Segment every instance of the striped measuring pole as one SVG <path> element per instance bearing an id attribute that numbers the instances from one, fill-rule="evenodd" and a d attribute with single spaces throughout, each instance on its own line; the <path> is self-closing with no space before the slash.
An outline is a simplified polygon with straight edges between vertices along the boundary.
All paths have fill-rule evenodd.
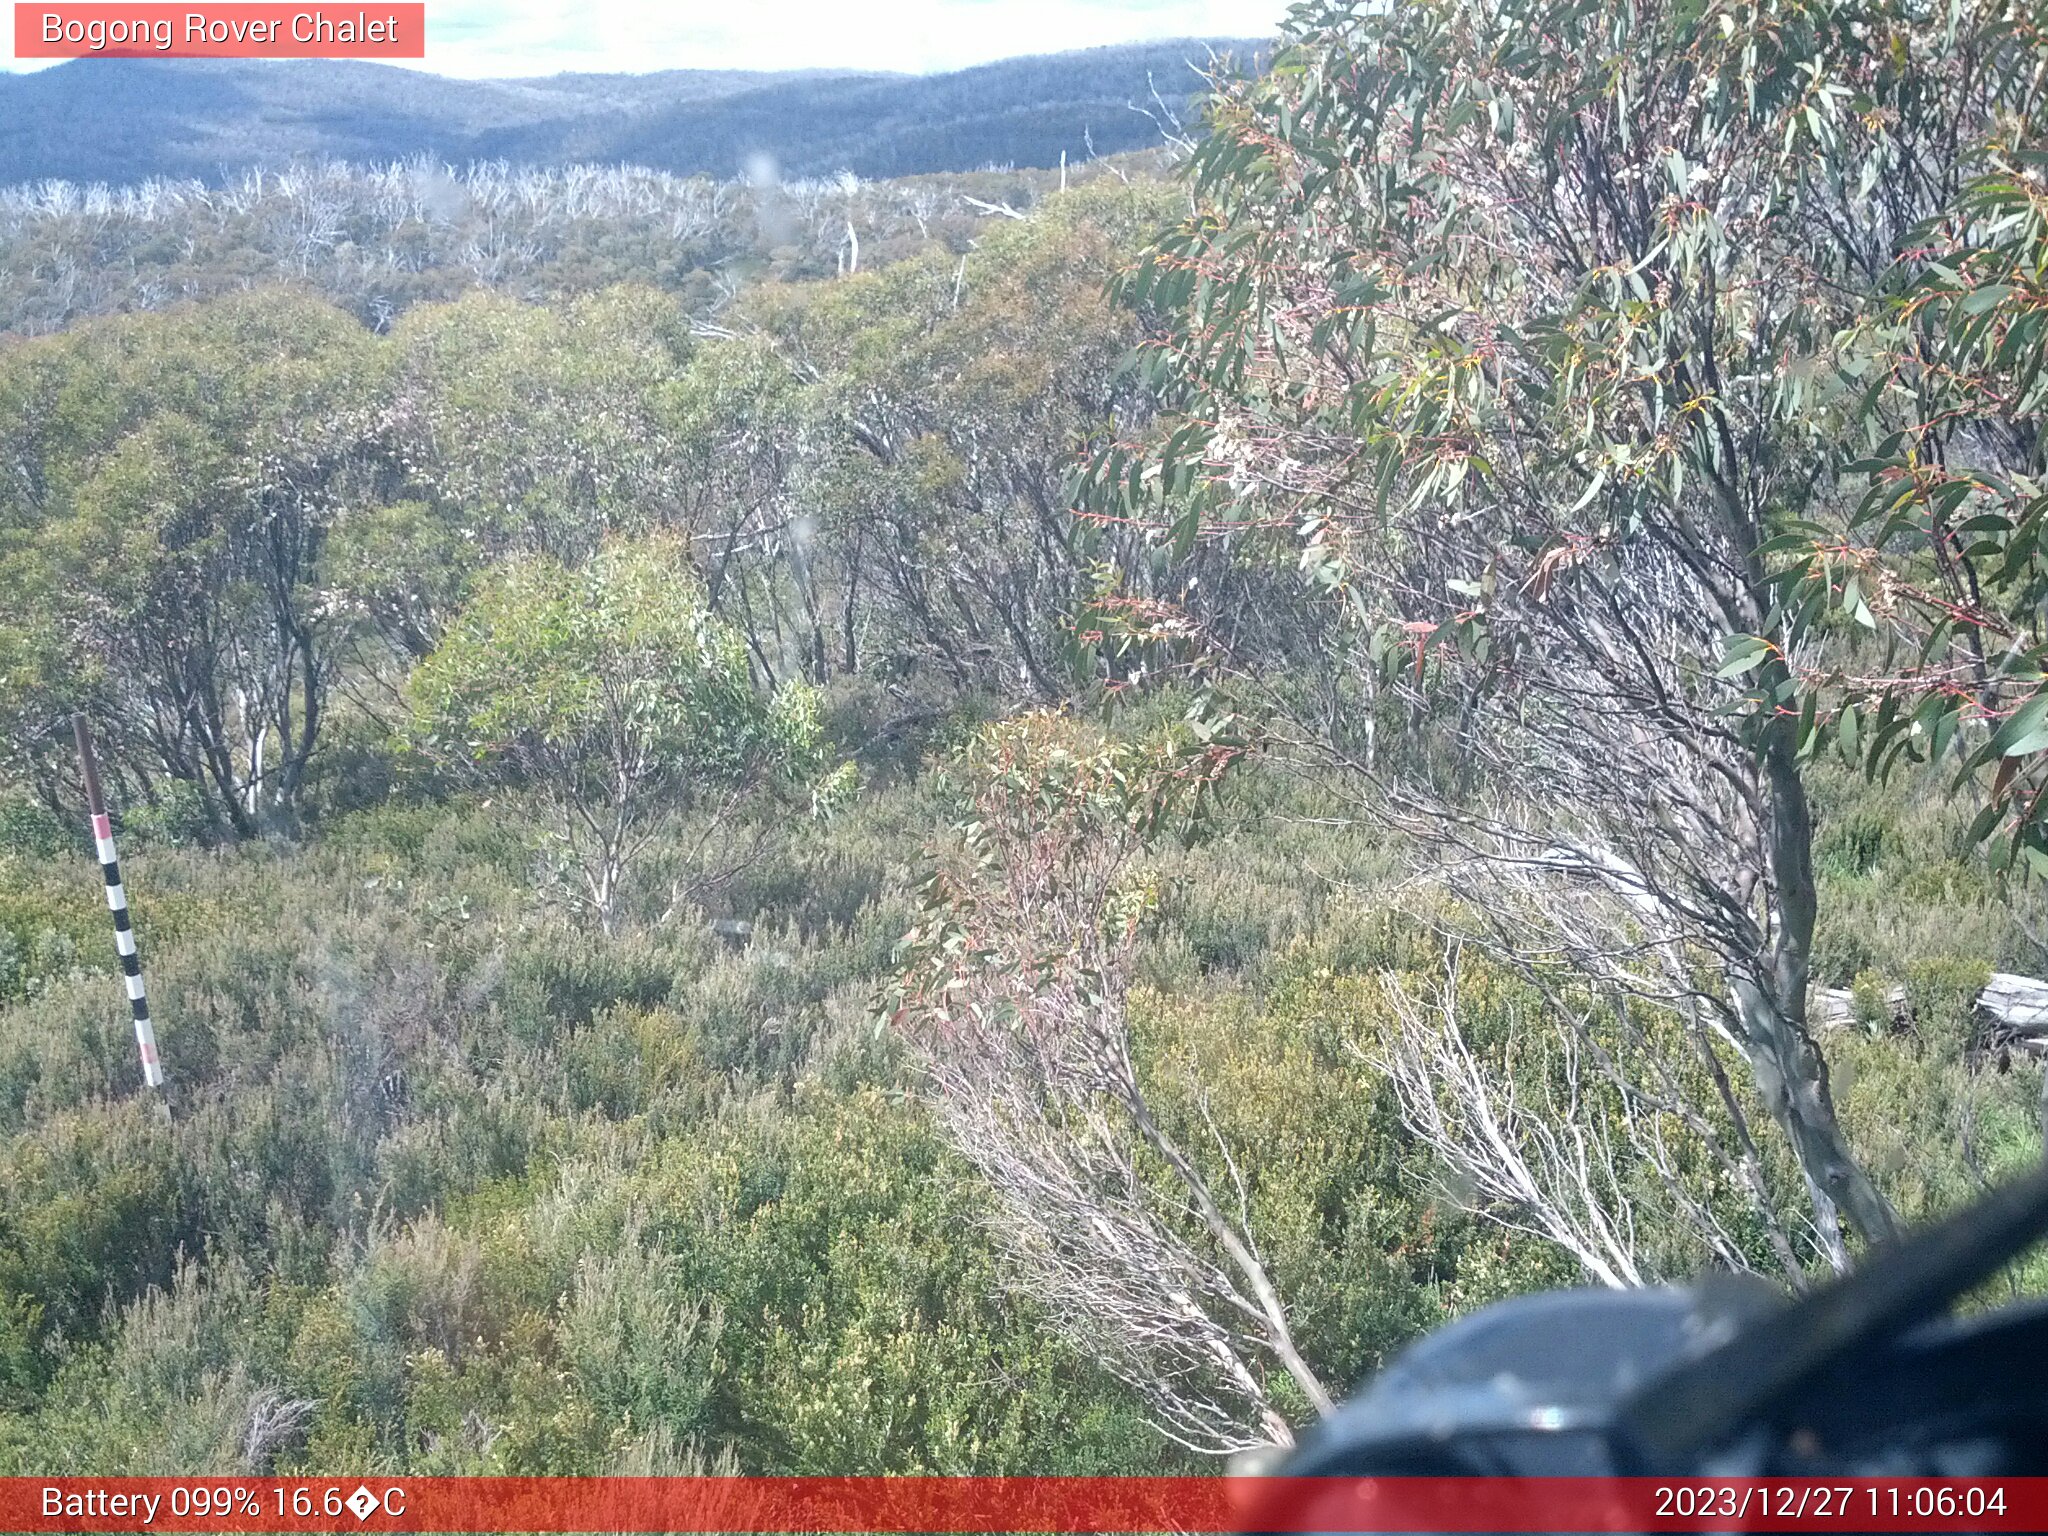
<path id="1" fill-rule="evenodd" d="M 103 871 L 107 901 L 113 920 L 116 944 L 133 1016 L 135 1034 L 147 1084 L 160 1089 L 165 1081 L 146 997 L 137 949 L 110 822 L 104 802 L 90 735 L 83 715 L 73 715 L 74 732 L 79 753 L 97 855 Z"/>

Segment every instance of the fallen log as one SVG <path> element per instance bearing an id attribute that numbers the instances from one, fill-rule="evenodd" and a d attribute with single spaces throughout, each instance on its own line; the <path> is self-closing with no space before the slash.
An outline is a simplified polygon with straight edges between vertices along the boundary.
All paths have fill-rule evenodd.
<path id="1" fill-rule="evenodd" d="M 1813 994 L 1810 1015 L 1815 1024 L 1823 1028 L 1847 1027 L 1858 1023 L 1856 998 L 1852 988 L 1824 988 Z M 1910 1026 L 1911 1014 L 1904 987 L 1893 987 L 1884 995 L 1893 1029 Z"/>
<path id="2" fill-rule="evenodd" d="M 2031 1039 L 2048 1039 L 2048 982 L 2002 973 L 1995 973 L 1977 1001 L 1978 1012 L 2009 1033 Z"/>
<path id="3" fill-rule="evenodd" d="M 2048 982 L 2007 973 L 1994 973 L 1975 1001 L 1978 1029 L 1972 1048 L 1985 1052 L 2016 1051 L 2038 1057 L 2048 1057 Z M 1857 1023 L 1855 995 L 1851 989 L 1829 988 L 1815 993 L 1813 1015 L 1817 1026 L 1837 1029 Z M 1911 1027 L 1913 1022 L 1905 988 L 1895 986 L 1884 995 L 1894 1029 Z"/>

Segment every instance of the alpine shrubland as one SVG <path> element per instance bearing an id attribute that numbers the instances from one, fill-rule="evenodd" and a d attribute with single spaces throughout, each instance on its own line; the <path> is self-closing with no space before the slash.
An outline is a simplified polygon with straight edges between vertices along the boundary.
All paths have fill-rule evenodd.
<path id="1" fill-rule="evenodd" d="M 1921 268 L 1920 214 L 1987 177 L 2038 205 L 2039 105 L 2021 80 L 2042 40 L 1987 0 L 1945 41 L 1885 2 L 1576 9 L 1583 46 L 1559 51 L 1518 1 L 1431 0 L 1396 10 L 1300 11 L 1271 75 L 1223 83 L 1190 166 L 1106 169 L 1028 210 L 909 236 L 885 265 L 737 285 L 712 313 L 636 268 L 587 292 L 419 291 L 396 316 L 268 284 L 0 341 L 0 1468 L 23 1472 L 1155 1472 L 1294 1435 L 1406 1342 L 1488 1301 L 1558 1284 L 1647 1284 L 1732 1266 L 1802 1289 L 2039 1157 L 2043 1068 L 1975 1009 L 1991 972 L 2048 973 L 2048 909 L 2028 873 L 2039 673 L 2027 614 L 2039 443 L 2022 383 L 2037 293 L 2008 223 L 1971 299 Z M 99 737 L 170 1085 L 140 1087 L 69 745 L 74 713 Z M 1973 417 L 1931 469 L 1879 382 L 1926 383 L 1897 341 L 1924 283 L 2005 332 L 1951 334 Z M 1932 156 L 1919 112 L 1967 146 L 1840 254 L 1860 156 Z M 1934 520 L 1864 538 L 1867 481 L 1885 477 L 1937 502 Z M 1794 252 L 1836 249 L 1825 314 L 1798 289 L 1818 270 L 1729 234 L 1738 215 Z M 1950 529 L 1960 474 L 2000 521 Z M 1565 190 L 1541 219 L 1499 176 Z M 2000 1294 L 2042 1290 L 2039 1260 L 2012 1267 Z"/>

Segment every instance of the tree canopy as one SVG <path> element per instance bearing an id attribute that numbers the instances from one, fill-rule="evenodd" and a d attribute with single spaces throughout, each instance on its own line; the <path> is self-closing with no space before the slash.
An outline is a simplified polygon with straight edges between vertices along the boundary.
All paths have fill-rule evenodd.
<path id="1" fill-rule="evenodd" d="M 1271 527 L 1292 530 L 1301 572 L 1336 604 L 1352 694 L 1446 721 L 1441 753 L 1377 756 L 1366 734 L 1383 711 L 1317 701 L 1297 669 L 1273 679 L 1286 707 L 1376 782 L 1376 798 L 1471 886 L 1505 948 L 1570 958 L 1604 984 L 1681 1004 L 1737 1044 L 1806 1168 L 1824 1245 L 1843 1264 L 1835 1207 L 1874 1239 L 1892 1231 L 1890 1212 L 1834 1128 L 1827 1072 L 1806 1027 L 1815 906 L 1808 765 L 1818 747 L 1816 710 L 1799 706 L 1820 603 L 1787 600 L 1786 540 L 1844 520 L 1872 410 L 1900 411 L 1866 345 L 1899 310 L 1931 231 L 1966 205 L 1991 143 L 2034 111 L 2042 43 L 2037 21 L 2004 0 L 1937 8 L 1875 0 L 1669 0 L 1622 7 L 1510 0 L 1423 0 L 1394 7 L 1301 5 L 1271 74 L 1226 88 L 1190 170 L 1200 206 L 1125 279 L 1124 297 L 1167 318 L 1147 369 L 1179 411 L 1171 432 L 1101 454 L 1083 486 L 1099 508 L 1155 522 L 1179 547 Z M 1986 313 L 2018 289 L 1991 283 L 1969 305 Z M 1720 987 L 1698 985 L 1699 954 L 1717 957 Z"/>
<path id="2" fill-rule="evenodd" d="M 659 537 L 637 542 L 613 541 L 573 569 L 542 553 L 513 556 L 486 577 L 438 646 L 413 672 L 414 741 L 444 760 L 465 761 L 499 782 L 537 791 L 555 807 L 593 909 L 609 924 L 629 866 L 667 814 L 745 791 L 772 776 L 801 775 L 814 767 L 822 748 L 815 696 L 804 684 L 785 685 L 770 698 L 755 691 L 743 640 L 707 610 L 702 589 L 678 540 Z"/>

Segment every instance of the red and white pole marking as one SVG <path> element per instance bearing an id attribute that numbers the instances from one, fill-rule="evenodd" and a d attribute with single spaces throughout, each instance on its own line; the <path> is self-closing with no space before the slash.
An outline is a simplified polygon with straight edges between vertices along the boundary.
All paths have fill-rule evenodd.
<path id="1" fill-rule="evenodd" d="M 79 751 L 97 855 L 103 872 L 108 906 L 113 919 L 115 940 L 133 1016 L 135 1034 L 146 1081 L 150 1087 L 161 1087 L 165 1081 L 141 972 L 138 953 L 109 817 L 104 804 L 94 753 L 83 715 L 74 715 L 74 732 Z"/>

